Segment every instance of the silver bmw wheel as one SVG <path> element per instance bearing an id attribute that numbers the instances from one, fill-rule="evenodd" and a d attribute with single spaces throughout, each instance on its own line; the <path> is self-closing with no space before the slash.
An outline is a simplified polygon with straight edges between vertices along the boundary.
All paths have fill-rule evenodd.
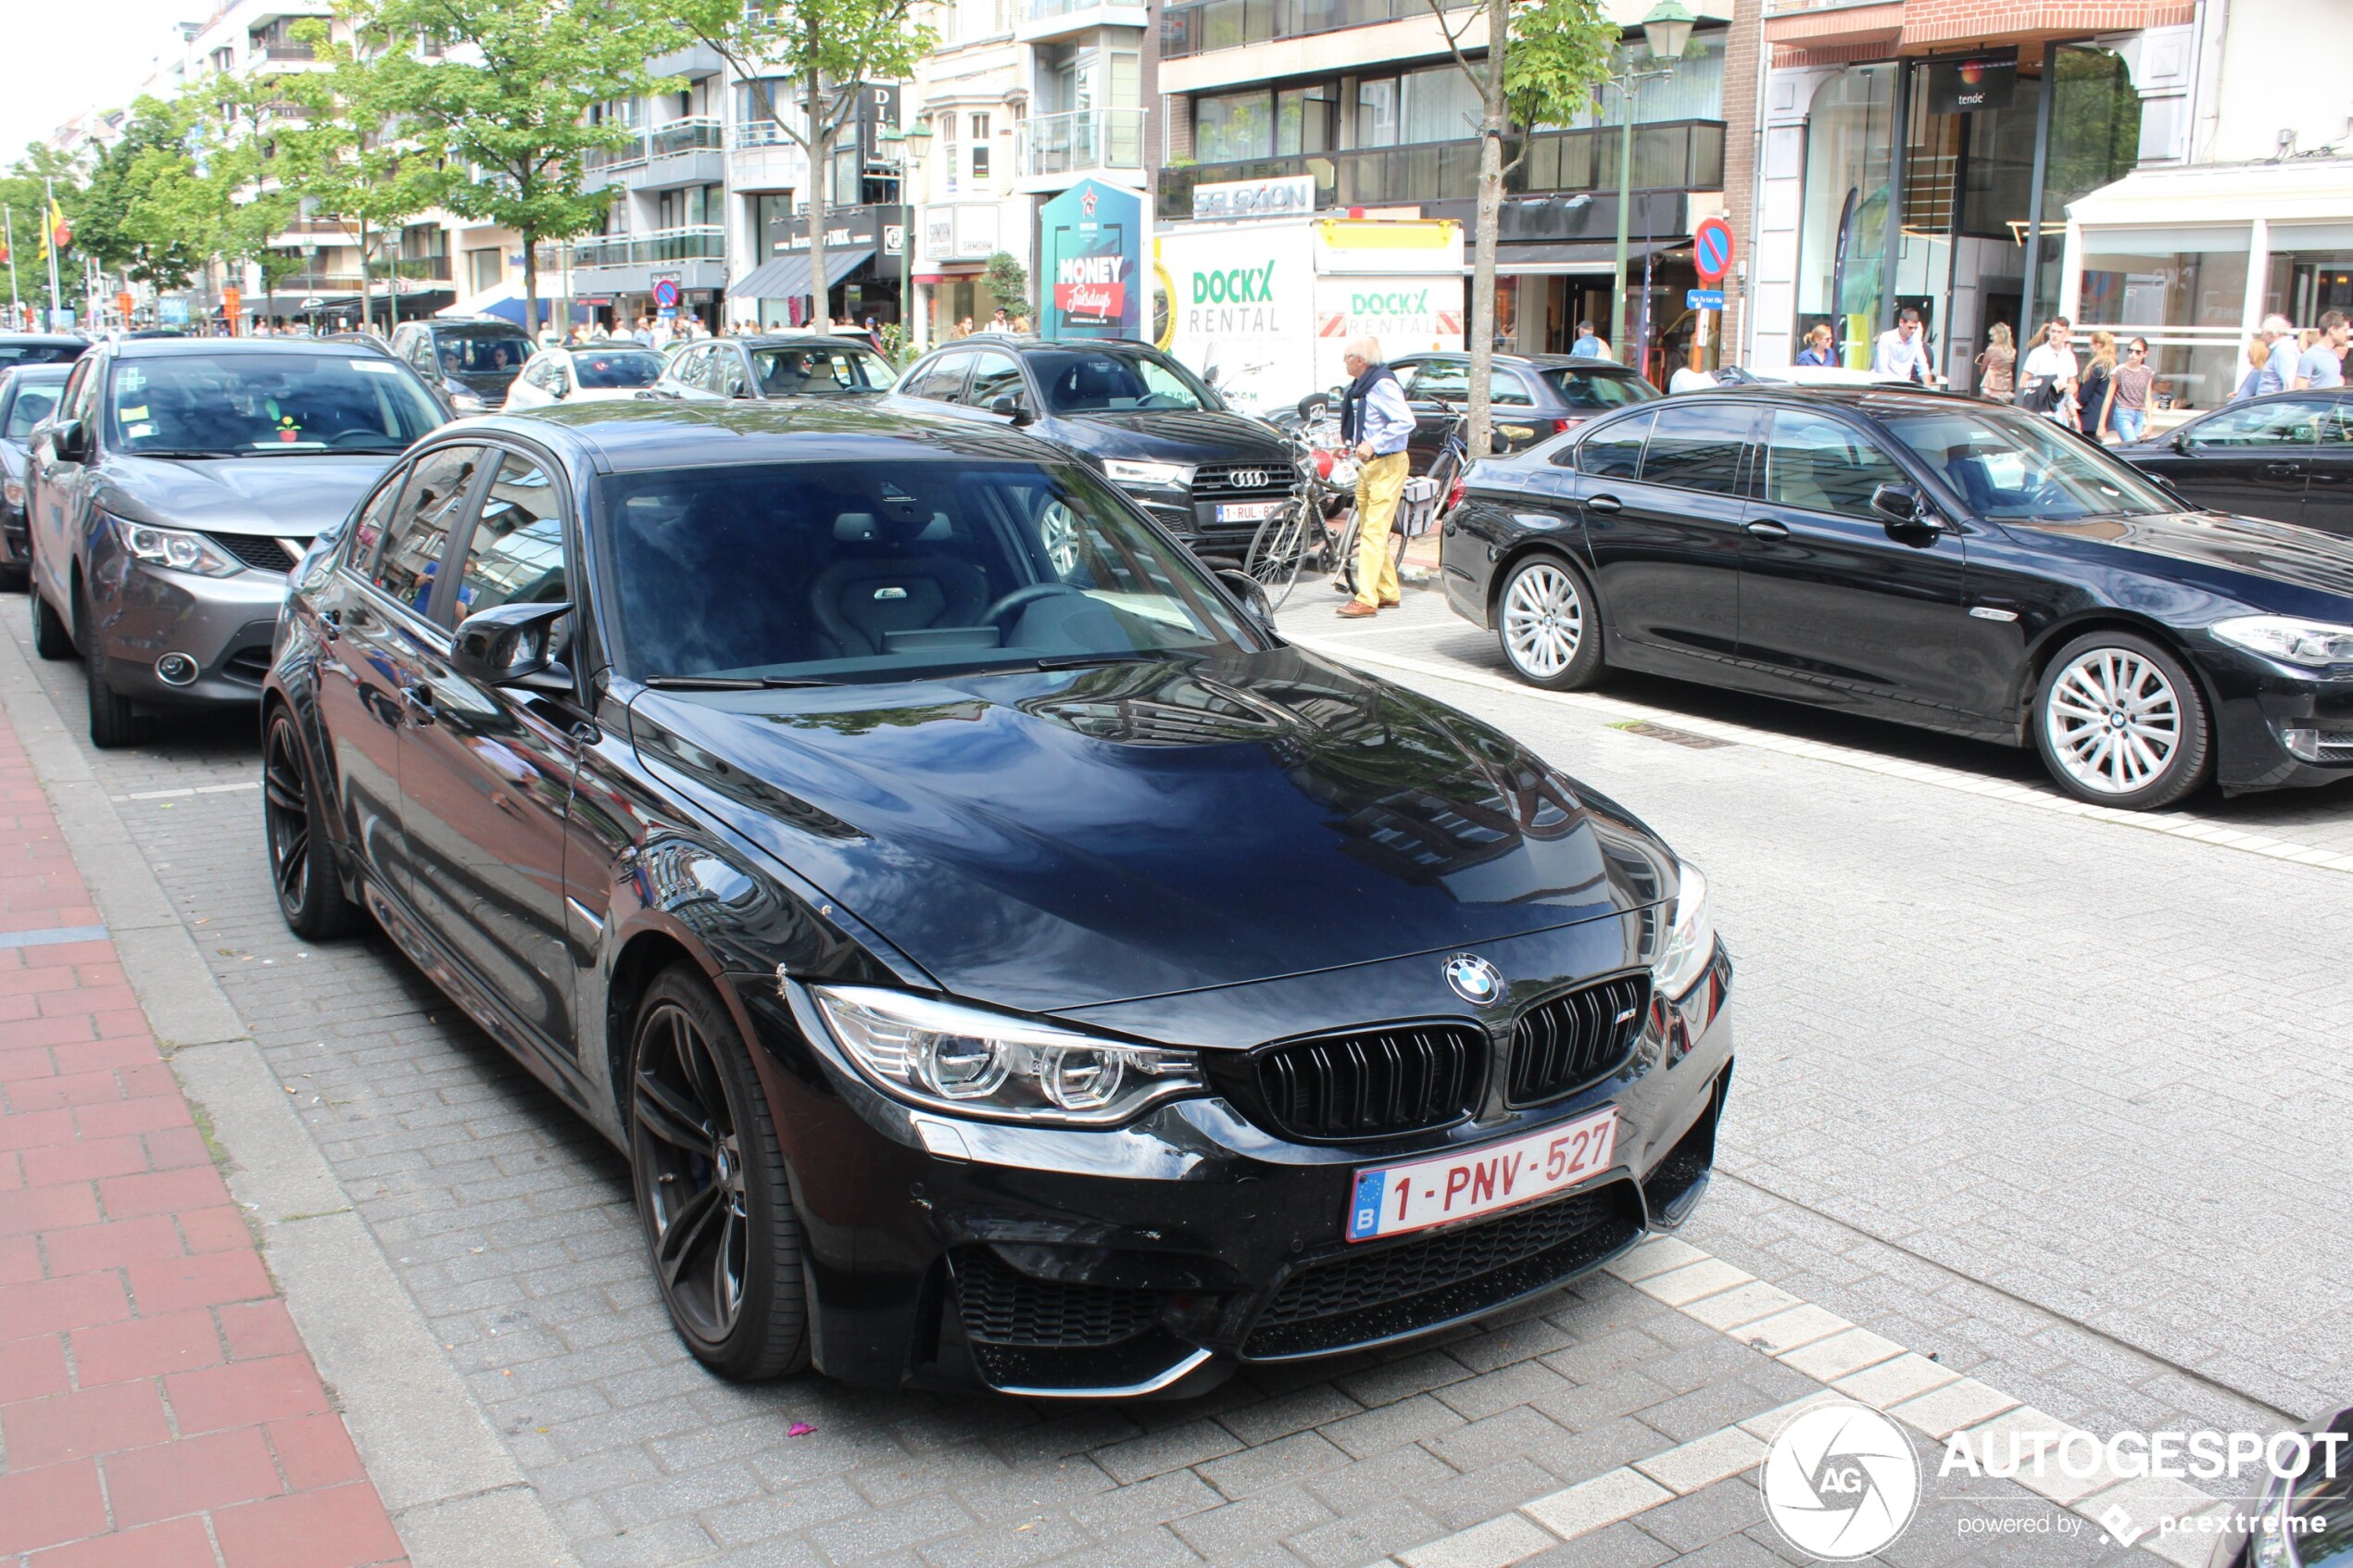
<path id="1" fill-rule="evenodd" d="M 2184 737 L 2182 701 L 2168 675 L 2153 661 L 2132 648 L 2107 646 L 2085 650 L 2062 667 L 2051 686 L 2043 715 L 2050 751 L 2071 778 L 2087 791 L 2107 796 L 2128 796 L 2150 787 L 2171 767 Z"/>
<path id="2" fill-rule="evenodd" d="M 1520 570 L 1506 587 L 1503 608 L 1503 639 L 1513 664 L 1523 673 L 1540 682 L 1560 678 L 1575 661 L 1584 640 L 1585 614 L 1582 595 L 1566 569 L 1547 561 L 1538 561 Z"/>

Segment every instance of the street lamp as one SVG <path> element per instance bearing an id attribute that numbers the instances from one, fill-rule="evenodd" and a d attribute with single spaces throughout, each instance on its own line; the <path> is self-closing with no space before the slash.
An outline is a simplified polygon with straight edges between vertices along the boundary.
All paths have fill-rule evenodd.
<path id="1" fill-rule="evenodd" d="M 926 119 L 918 116 L 899 136 L 904 149 L 901 167 L 901 204 L 904 214 L 901 245 L 901 284 L 900 309 L 903 347 L 912 350 L 915 345 L 914 300 L 912 291 L 912 260 L 914 245 L 914 226 L 918 219 L 916 201 L 917 171 L 934 133 Z"/>
<path id="2" fill-rule="evenodd" d="M 1635 94 L 1645 82 L 1668 76 L 1687 46 L 1695 18 L 1676 0 L 1661 0 L 1641 22 L 1651 60 L 1664 63 L 1648 71 L 1629 71 L 1606 80 L 1620 91 L 1623 115 L 1617 211 L 1612 340 L 1621 357 L 1628 354 L 1627 332 L 1628 306 L 1626 277 L 1629 257 L 1629 234 Z"/>

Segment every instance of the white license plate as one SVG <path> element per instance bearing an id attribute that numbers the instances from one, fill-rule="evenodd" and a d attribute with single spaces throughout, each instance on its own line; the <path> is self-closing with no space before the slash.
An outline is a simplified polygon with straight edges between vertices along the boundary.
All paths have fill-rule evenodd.
<path id="1" fill-rule="evenodd" d="M 1422 1161 L 1359 1172 L 1345 1224 L 1346 1239 L 1354 1242 L 1398 1235 L 1512 1208 L 1568 1189 L 1611 1168 L 1618 1117 L 1613 1106 L 1578 1120 L 1505 1143 L 1489 1145 Z"/>
<path id="2" fill-rule="evenodd" d="M 1215 510 L 1216 521 L 1223 522 L 1262 521 L 1274 517 L 1282 510 L 1286 503 L 1281 501 L 1254 503 L 1219 504 Z"/>

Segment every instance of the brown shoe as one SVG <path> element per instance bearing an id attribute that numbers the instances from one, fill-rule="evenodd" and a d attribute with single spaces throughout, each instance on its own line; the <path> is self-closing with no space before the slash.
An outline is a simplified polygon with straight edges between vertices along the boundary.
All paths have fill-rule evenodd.
<path id="1" fill-rule="evenodd" d="M 1378 614 L 1376 607 L 1352 597 L 1335 611 L 1340 618 L 1348 619 L 1370 618 Z"/>
<path id="2" fill-rule="evenodd" d="M 1402 598 L 1387 598 L 1379 601 L 1378 608 L 1382 609 L 1400 608 L 1402 604 Z"/>

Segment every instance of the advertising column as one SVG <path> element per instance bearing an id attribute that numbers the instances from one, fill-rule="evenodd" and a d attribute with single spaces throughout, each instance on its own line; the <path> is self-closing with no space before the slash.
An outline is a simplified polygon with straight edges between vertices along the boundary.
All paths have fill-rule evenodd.
<path id="1" fill-rule="evenodd" d="M 1051 339 L 1086 338 L 1142 340 L 1142 308 L 1149 291 L 1143 286 L 1144 223 L 1141 198 L 1135 193 L 1088 179 L 1051 200 L 1040 209 L 1041 336 Z"/>

